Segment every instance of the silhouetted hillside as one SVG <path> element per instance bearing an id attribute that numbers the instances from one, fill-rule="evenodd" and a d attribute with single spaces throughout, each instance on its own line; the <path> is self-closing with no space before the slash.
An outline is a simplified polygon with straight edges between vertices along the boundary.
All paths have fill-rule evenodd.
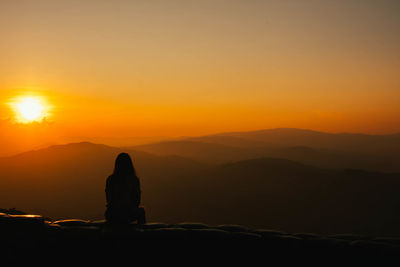
<path id="1" fill-rule="evenodd" d="M 375 135 L 353 134 L 334 134 L 298 129 L 273 129 L 249 132 L 227 133 L 200 137 L 190 138 L 179 141 L 170 141 L 132 147 L 134 149 L 160 155 L 177 155 L 212 164 L 219 163 L 225 163 L 253 158 L 266 157 L 282 158 L 326 168 L 353 168 L 387 172 L 400 172 L 400 140 L 399 135 Z"/>
<path id="2" fill-rule="evenodd" d="M 275 229 L 283 229 L 289 231 L 311 231 L 319 233 L 349 233 L 387 235 L 400 235 L 398 208 L 400 204 L 399 190 L 400 186 L 400 174 L 389 174 L 356 170 L 331 170 L 317 168 L 286 160 L 276 159 L 254 159 L 223 165 L 205 173 L 197 176 L 196 184 L 185 185 L 186 190 L 192 186 L 194 193 L 189 195 L 191 203 L 195 203 L 196 214 L 192 214 L 195 220 L 203 221 L 209 217 L 209 223 L 218 223 L 222 221 L 229 223 L 239 222 L 254 227 L 260 227 L 267 225 Z M 202 192 L 206 192 L 207 198 L 201 198 Z"/>
<path id="3" fill-rule="evenodd" d="M 392 153 L 397 151 L 400 147 L 400 140 L 399 135 L 395 134 L 391 135 L 372 135 L 364 134 L 342 133 L 327 133 L 301 129 L 283 128 L 279 128 L 277 129 L 272 129 L 244 132 L 238 132 L 218 134 L 217 136 L 225 136 L 242 138 L 247 140 L 263 142 L 272 146 L 304 146 L 357 152 L 372 153 Z M 206 136 L 205 138 L 210 138 Z"/>
<path id="4" fill-rule="evenodd" d="M 132 157 L 142 183 L 143 201 L 150 221 L 160 221 L 168 223 L 174 223 L 182 221 L 199 221 L 210 224 L 242 224 L 255 228 L 270 228 L 294 232 L 312 232 L 324 234 L 347 233 L 382 236 L 400 236 L 398 207 L 400 203 L 399 191 L 400 185 L 400 175 L 385 173 L 356 170 L 339 170 L 320 168 L 285 159 L 271 158 L 251 159 L 217 165 L 208 165 L 178 156 L 156 156 L 148 153 L 126 150 Z M 0 159 L 0 167 L 2 178 L 0 182 L 0 207 L 9 208 L 13 207 L 57 219 L 76 217 L 86 219 L 102 219 L 105 208 L 104 180 L 112 171 L 114 159 L 122 149 L 88 143 L 80 143 L 57 146 Z M 301 153 L 309 153 L 311 149 L 299 147 Z"/>
<path id="5" fill-rule="evenodd" d="M 221 144 L 207 143 L 199 141 L 169 141 L 132 147 L 132 149 L 160 155 L 177 155 L 208 163 L 215 164 L 251 158 L 255 156 L 255 152 L 245 148 L 234 147 Z"/>
<path id="6" fill-rule="evenodd" d="M 143 196 L 144 200 L 149 199 L 148 203 L 151 207 L 152 201 L 162 189 L 163 183 L 184 174 L 205 168 L 205 165 L 177 156 L 157 156 L 142 152 L 83 142 L 64 145 L 59 145 L 35 151 L 28 152 L 11 157 L 0 158 L 0 169 L 1 173 L 0 188 L 0 202 L 2 207 L 15 207 L 57 218 L 64 217 L 99 218 L 103 216 L 105 205 L 104 187 L 107 176 L 112 172 L 115 159 L 118 153 L 125 151 L 131 154 L 139 176 L 143 176 L 142 185 L 144 192 Z M 152 189 L 147 189 L 150 184 Z"/>

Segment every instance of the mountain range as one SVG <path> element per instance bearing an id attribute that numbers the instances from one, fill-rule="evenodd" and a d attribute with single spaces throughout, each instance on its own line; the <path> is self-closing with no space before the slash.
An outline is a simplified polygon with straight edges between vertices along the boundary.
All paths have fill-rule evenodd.
<path id="1" fill-rule="evenodd" d="M 400 236 L 399 222 L 400 190 L 399 156 L 395 153 L 400 147 L 400 135 L 376 136 L 370 135 L 330 134 L 298 129 L 275 129 L 252 132 L 229 133 L 200 137 L 190 137 L 179 140 L 122 148 L 84 142 L 53 146 L 8 157 L 0 158 L 0 207 L 7 208 L 12 207 L 58 219 L 74 217 L 92 219 L 102 219 L 105 208 L 105 180 L 112 171 L 115 158 L 120 152 L 128 152 L 132 157 L 142 184 L 143 201 L 149 220 L 170 223 L 185 221 L 199 221 L 210 224 L 236 223 L 258 228 L 269 228 L 297 232 L 312 232 L 324 234 L 347 233 L 386 236 Z"/>
<path id="2" fill-rule="evenodd" d="M 307 164 L 328 168 L 352 168 L 388 172 L 400 172 L 400 134 L 382 135 L 351 134 L 347 133 L 336 134 L 319 132 L 308 130 L 284 128 L 257 131 L 225 133 L 200 137 L 190 137 L 179 140 L 161 142 L 130 147 L 132 149 L 143 151 L 158 155 L 177 155 L 208 163 L 225 163 L 253 158 L 269 157 L 289 159 Z"/>

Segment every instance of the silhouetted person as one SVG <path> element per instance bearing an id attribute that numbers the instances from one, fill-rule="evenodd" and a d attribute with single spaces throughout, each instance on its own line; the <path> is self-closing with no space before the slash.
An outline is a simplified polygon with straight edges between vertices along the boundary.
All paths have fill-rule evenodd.
<path id="1" fill-rule="evenodd" d="M 106 193 L 107 206 L 105 214 L 106 220 L 111 223 L 128 223 L 137 220 L 138 224 L 142 224 L 145 223 L 145 213 L 144 208 L 139 207 L 141 200 L 141 192 L 139 180 L 137 176 L 130 157 L 127 153 L 120 153 L 116 159 L 113 173 L 107 178 L 105 191 Z"/>

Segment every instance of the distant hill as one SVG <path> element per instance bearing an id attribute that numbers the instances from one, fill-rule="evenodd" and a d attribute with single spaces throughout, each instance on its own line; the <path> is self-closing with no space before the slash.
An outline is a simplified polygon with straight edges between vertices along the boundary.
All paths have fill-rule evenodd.
<path id="1" fill-rule="evenodd" d="M 185 180 L 183 186 L 188 193 L 185 204 L 176 199 L 178 210 L 187 208 L 192 220 L 206 221 L 211 224 L 224 222 L 229 223 L 239 222 L 254 227 L 269 227 L 286 231 L 315 232 L 324 234 L 341 233 L 354 233 L 367 235 L 372 234 L 388 236 L 395 235 L 400 237 L 400 230 L 398 226 L 400 215 L 398 211 L 400 204 L 400 174 L 389 174 L 356 170 L 331 170 L 318 168 L 283 159 L 261 158 L 221 165 L 211 170 L 194 176 L 190 183 Z M 181 213 L 176 219 L 183 219 L 186 214 Z"/>
<path id="2" fill-rule="evenodd" d="M 55 218 L 75 217 L 93 219 L 102 219 L 105 207 L 104 186 L 105 180 L 112 171 L 115 158 L 120 151 L 130 153 L 142 182 L 143 200 L 149 219 L 172 223 L 185 220 L 200 221 L 211 224 L 236 223 L 262 228 L 267 227 L 289 231 L 307 231 L 321 233 L 351 232 L 351 233 L 400 236 L 397 226 L 400 218 L 397 214 L 400 199 L 399 174 L 387 172 L 400 172 L 400 135 L 331 134 L 299 129 L 272 129 L 249 132 L 225 133 L 200 137 L 191 137 L 176 141 L 168 141 L 126 148 L 120 148 L 86 142 L 58 145 L 5 158 L 0 158 L 0 207 L 21 209 Z"/>
<path id="3" fill-rule="evenodd" d="M 256 228 L 270 228 L 293 232 L 312 232 L 324 234 L 347 233 L 382 236 L 400 236 L 398 207 L 400 206 L 400 175 L 387 173 L 356 170 L 337 170 L 316 167 L 291 160 L 279 158 L 255 158 L 220 164 L 208 164 L 199 162 L 180 156 L 157 156 L 149 153 L 89 143 L 64 144 L 5 158 L 0 158 L 0 208 L 15 208 L 57 219 L 67 218 L 102 219 L 105 208 L 105 198 L 104 189 L 106 177 L 111 173 L 116 155 L 123 151 L 130 153 L 142 182 L 143 200 L 150 221 L 159 221 L 170 223 L 185 221 L 199 221 L 210 224 L 241 224 Z M 295 149 L 303 153 L 315 153 L 314 149 L 299 147 Z"/>
<path id="4" fill-rule="evenodd" d="M 355 168 L 389 172 L 400 172 L 400 135 L 388 135 L 340 134 L 325 133 L 308 130 L 282 128 L 247 132 L 224 133 L 200 137 L 191 137 L 178 141 L 168 141 L 132 147 L 133 149 L 160 155 L 177 155 L 212 164 L 225 163 L 241 160 L 263 157 L 271 157 L 287 159 L 326 168 Z"/>
<path id="5" fill-rule="evenodd" d="M 242 148 L 215 143 L 208 143 L 200 141 L 185 140 L 181 141 L 169 141 L 152 144 L 143 145 L 132 147 L 130 148 L 139 151 L 143 151 L 159 155 L 178 155 L 184 157 L 191 158 L 195 160 L 212 164 L 216 164 L 245 159 L 251 158 L 255 157 L 255 152 L 249 149 Z"/>
<path id="6" fill-rule="evenodd" d="M 369 153 L 392 153 L 400 150 L 400 134 L 382 135 L 354 134 L 355 133 L 328 133 L 309 130 L 289 128 L 278 128 L 276 129 L 270 129 L 254 131 L 225 133 L 203 137 L 204 139 L 215 138 L 215 136 L 224 136 L 240 138 L 248 140 L 262 142 L 268 145 L 275 146 L 306 146 L 310 147 L 340 150 Z"/>
<path id="7" fill-rule="evenodd" d="M 10 157 L 0 158 L 0 206 L 9 208 L 13 207 L 23 209 L 29 212 L 39 213 L 56 218 L 70 217 L 93 218 L 102 218 L 105 207 L 105 195 L 104 190 L 106 177 L 111 174 L 116 156 L 121 152 L 127 152 L 131 155 L 138 174 L 142 178 L 142 186 L 144 191 L 143 198 L 150 206 L 163 183 L 186 173 L 201 170 L 207 166 L 178 156 L 156 156 L 148 153 L 118 148 L 97 144 L 83 142 L 63 145 L 52 146 L 48 148 L 24 153 Z M 154 194 L 146 194 L 150 191 Z"/>

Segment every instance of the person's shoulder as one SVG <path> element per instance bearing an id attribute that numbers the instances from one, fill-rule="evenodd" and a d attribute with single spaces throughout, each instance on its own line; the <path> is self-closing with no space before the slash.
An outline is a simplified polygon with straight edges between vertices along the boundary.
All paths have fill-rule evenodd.
<path id="1" fill-rule="evenodd" d="M 113 174 L 112 174 L 108 176 L 106 180 L 107 184 L 108 183 L 113 179 Z"/>

